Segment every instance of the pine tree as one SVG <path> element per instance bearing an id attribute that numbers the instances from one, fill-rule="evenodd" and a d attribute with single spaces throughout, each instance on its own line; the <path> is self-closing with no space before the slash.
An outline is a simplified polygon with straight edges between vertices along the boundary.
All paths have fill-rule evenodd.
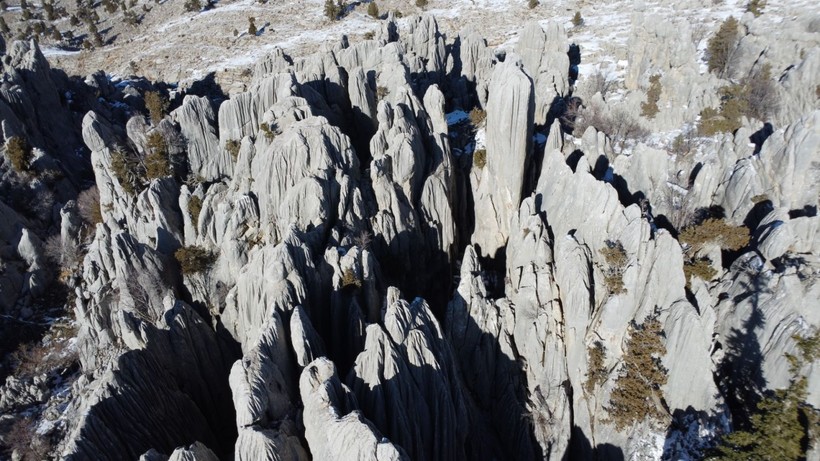
<path id="1" fill-rule="evenodd" d="M 811 338 L 795 337 L 801 357 L 786 355 L 790 363 L 790 372 L 793 376 L 788 387 L 784 389 L 779 389 L 759 402 L 757 406 L 757 412 L 750 418 L 750 429 L 737 431 L 723 437 L 715 455 L 708 459 L 718 461 L 740 461 L 761 459 L 779 461 L 805 459 L 803 438 L 812 439 L 820 421 L 820 412 L 806 403 L 808 395 L 808 379 L 798 373 L 805 363 L 810 363 L 817 359 L 820 352 L 820 333 L 815 333 Z"/>
<path id="2" fill-rule="evenodd" d="M 667 372 L 660 360 L 667 353 L 662 339 L 664 336 L 662 326 L 656 315 L 648 318 L 640 325 L 632 325 L 629 330 L 629 338 L 626 345 L 622 367 L 610 397 L 610 402 L 607 410 L 617 429 L 622 430 L 647 418 L 662 419 L 667 415 L 661 403 L 661 387 L 667 382 Z"/>
<path id="3" fill-rule="evenodd" d="M 730 16 L 721 25 L 719 29 L 713 37 L 709 40 L 707 50 L 709 55 L 708 64 L 708 70 L 715 73 L 717 76 L 722 78 L 726 73 L 730 64 L 731 57 L 737 45 L 739 38 L 739 31 L 738 22 L 735 18 Z"/>

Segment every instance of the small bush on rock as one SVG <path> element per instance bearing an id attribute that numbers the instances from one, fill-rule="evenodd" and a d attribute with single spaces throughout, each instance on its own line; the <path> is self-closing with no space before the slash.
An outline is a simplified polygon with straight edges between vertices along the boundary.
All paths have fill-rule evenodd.
<path id="1" fill-rule="evenodd" d="M 186 12 L 199 12 L 202 8 L 202 6 L 200 0 L 186 0 L 184 6 Z"/>
<path id="2" fill-rule="evenodd" d="M 605 365 L 606 349 L 600 341 L 596 341 L 593 345 L 588 348 L 588 366 L 587 379 L 583 386 L 588 394 L 593 394 L 596 388 L 603 384 L 607 378 L 607 372 Z"/>
<path id="3" fill-rule="evenodd" d="M 485 149 L 477 149 L 473 154 L 473 163 L 476 168 L 482 169 L 486 166 L 487 158 L 487 154 Z"/>
<path id="4" fill-rule="evenodd" d="M 156 91 L 150 91 L 146 93 L 144 98 L 146 107 L 149 112 L 149 116 L 153 124 L 158 124 L 164 117 L 169 106 L 169 103 L 166 97 Z"/>
<path id="5" fill-rule="evenodd" d="M 87 223 L 92 226 L 102 222 L 102 218 L 99 192 L 97 186 L 93 186 L 79 193 L 77 200 L 77 205 L 81 218 Z"/>
<path id="6" fill-rule="evenodd" d="M 621 431 L 647 418 L 660 420 L 667 416 L 661 401 L 662 393 L 661 388 L 667 381 L 667 371 L 662 364 L 662 358 L 666 353 L 666 348 L 663 342 L 664 333 L 660 321 L 654 316 L 646 319 L 641 325 L 630 325 L 621 369 L 611 394 L 607 411 L 616 428 Z"/>
<path id="7" fill-rule="evenodd" d="M 14 170 L 19 173 L 28 172 L 30 167 L 30 163 L 32 159 L 32 151 L 26 140 L 20 137 L 14 136 L 9 139 L 6 144 L 6 155 Z"/>
<path id="8" fill-rule="evenodd" d="M 192 195 L 189 200 L 187 208 L 190 217 L 195 226 L 197 222 L 202 209 L 202 201 L 200 197 L 195 195 Z"/>
<path id="9" fill-rule="evenodd" d="M 766 0 L 750 0 L 746 6 L 746 11 L 753 13 L 754 17 L 759 17 L 763 13 L 762 9 L 766 7 Z"/>
<path id="10" fill-rule="evenodd" d="M 747 245 L 749 241 L 749 232 L 747 228 L 742 226 L 732 226 L 723 219 L 709 218 L 699 224 L 685 228 L 679 235 L 679 241 L 688 245 L 693 253 L 695 253 L 708 244 L 713 243 L 721 247 L 722 249 L 735 251 L 740 249 Z"/>
<path id="11" fill-rule="evenodd" d="M 225 145 L 225 148 L 230 155 L 234 162 L 238 159 L 240 148 L 241 145 L 239 141 L 235 140 L 228 140 Z"/>
<path id="12" fill-rule="evenodd" d="M 186 246 L 177 250 L 174 255 L 176 259 L 179 263 L 183 274 L 195 274 L 209 269 L 216 259 L 214 255 L 208 250 L 204 248 L 196 246 Z"/>
<path id="13" fill-rule="evenodd" d="M 686 280 L 686 287 L 690 289 L 692 276 L 707 282 L 713 279 L 717 274 L 717 273 L 712 266 L 712 261 L 708 258 L 704 257 L 702 258 L 696 258 L 690 259 L 684 262 L 684 273 Z"/>
<path id="14" fill-rule="evenodd" d="M 737 46 L 739 39 L 739 23 L 735 18 L 730 16 L 721 25 L 719 29 L 709 41 L 707 46 L 708 60 L 707 66 L 709 71 L 714 73 L 719 77 L 723 77 L 726 73 L 731 63 L 731 59 Z"/>
<path id="15" fill-rule="evenodd" d="M 368 5 L 367 11 L 368 15 L 372 17 L 373 18 L 378 19 L 380 15 L 378 6 L 375 1 L 376 0 L 372 0 Z"/>
<path id="16" fill-rule="evenodd" d="M 469 114 L 469 118 L 471 122 L 474 127 L 477 127 L 486 120 L 486 111 L 478 107 L 476 107 L 471 110 Z"/>
<path id="17" fill-rule="evenodd" d="M 602 266 L 604 277 L 604 283 L 609 293 L 616 295 L 627 292 L 623 281 L 623 274 L 627 266 L 628 260 L 627 255 L 622 245 L 619 241 L 606 241 L 606 247 L 600 250 L 606 263 Z"/>
<path id="18" fill-rule="evenodd" d="M 144 159 L 146 179 L 153 179 L 165 177 L 171 175 L 171 168 L 168 155 L 168 151 L 164 137 L 159 133 L 155 131 L 148 136 L 147 146 L 149 151 Z"/>
<path id="19" fill-rule="evenodd" d="M 581 11 L 576 11 L 572 19 L 572 22 L 573 26 L 578 27 L 582 26 L 584 24 L 584 20 L 580 12 Z"/>
<path id="20" fill-rule="evenodd" d="M 645 118 L 652 119 L 660 112 L 657 104 L 660 99 L 662 88 L 660 81 L 660 75 L 654 75 L 649 78 L 650 85 L 647 94 L 647 101 L 641 104 L 642 114 Z"/>
<path id="21" fill-rule="evenodd" d="M 354 270 L 351 268 L 347 268 L 342 275 L 342 287 L 354 286 L 355 287 L 360 288 L 362 284 L 361 280 L 356 277 Z"/>

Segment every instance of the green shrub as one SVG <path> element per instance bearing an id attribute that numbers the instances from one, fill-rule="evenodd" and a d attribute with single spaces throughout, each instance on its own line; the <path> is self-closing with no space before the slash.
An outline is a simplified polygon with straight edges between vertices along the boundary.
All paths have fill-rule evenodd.
<path id="1" fill-rule="evenodd" d="M 197 12 L 201 11 L 202 7 L 200 0 L 186 0 L 184 6 L 186 12 Z"/>
<path id="2" fill-rule="evenodd" d="M 372 31 L 367 31 L 363 36 L 364 40 L 373 40 L 375 37 L 375 33 Z"/>
<path id="3" fill-rule="evenodd" d="M 156 91 L 148 91 L 144 96 L 146 108 L 149 112 L 150 118 L 153 124 L 158 124 L 164 117 L 169 106 L 169 102 L 165 96 Z"/>
<path id="4" fill-rule="evenodd" d="M 652 119 L 656 116 L 659 111 L 657 104 L 660 99 L 662 88 L 660 81 L 660 75 L 657 74 L 650 77 L 650 86 L 647 92 L 647 101 L 641 104 L 642 116 Z"/>
<path id="5" fill-rule="evenodd" d="M 367 10 L 368 15 L 374 18 L 378 19 L 380 15 L 378 6 L 375 1 L 376 0 L 372 0 L 369 4 Z"/>
<path id="6" fill-rule="evenodd" d="M 576 11 L 572 19 L 572 22 L 573 26 L 578 27 L 582 26 L 584 24 L 584 20 L 580 12 L 581 11 Z"/>
<path id="7" fill-rule="evenodd" d="M 690 289 L 692 276 L 707 282 L 713 279 L 718 274 L 712 266 L 712 261 L 706 257 L 697 258 L 686 260 L 683 267 L 686 281 L 686 287 Z"/>
<path id="8" fill-rule="evenodd" d="M 775 390 L 767 395 L 757 404 L 755 413 L 751 416 L 748 430 L 739 430 L 722 437 L 714 455 L 706 459 L 717 461 L 778 460 L 797 460 L 806 459 L 806 448 L 816 442 L 820 425 L 820 411 L 808 404 L 808 379 L 799 372 L 804 365 L 814 362 L 817 358 L 817 347 L 820 342 L 820 335 L 816 331 L 813 336 L 808 338 L 793 337 L 797 342 L 799 356 L 785 355 L 790 364 L 791 379 L 787 388 Z"/>
<path id="9" fill-rule="evenodd" d="M 208 250 L 197 246 L 186 246 L 178 249 L 174 255 L 179 264 L 183 274 L 192 274 L 201 272 L 207 270 L 215 261 L 215 255 Z"/>
<path id="10" fill-rule="evenodd" d="M 255 18 L 253 17 L 248 17 L 249 26 L 248 27 L 248 35 L 251 36 L 256 36 L 258 31 L 257 28 L 255 24 Z"/>
<path id="11" fill-rule="evenodd" d="M 609 293 L 617 295 L 627 291 L 623 282 L 623 274 L 626 268 L 628 261 L 627 255 L 620 241 L 606 241 L 606 247 L 600 250 L 604 258 L 605 262 L 602 268 L 604 279 L 604 283 Z"/>
<path id="12" fill-rule="evenodd" d="M 425 8 L 428 4 L 428 0 L 416 0 L 415 3 L 417 7 L 421 8 Z"/>
<path id="13" fill-rule="evenodd" d="M 164 137 L 159 133 L 155 131 L 149 135 L 147 143 L 148 151 L 144 159 L 145 169 L 145 174 L 147 179 L 154 179 L 168 176 L 172 174 L 166 143 Z"/>
<path id="14" fill-rule="evenodd" d="M 733 54 L 739 40 L 739 32 L 738 21 L 734 18 L 730 16 L 721 25 L 719 29 L 713 37 L 709 40 L 707 48 L 708 56 L 708 70 L 715 73 L 719 77 L 723 77 L 728 69 Z"/>
<path id="15" fill-rule="evenodd" d="M 748 228 L 741 226 L 732 226 L 723 219 L 709 218 L 698 224 L 686 228 L 679 234 L 679 241 L 689 246 L 691 251 L 695 253 L 708 244 L 713 243 L 726 250 L 738 250 L 744 247 L 748 244 L 750 238 Z"/>
<path id="16" fill-rule="evenodd" d="M 225 148 L 230 155 L 234 162 L 238 159 L 238 157 L 241 145 L 239 141 L 235 140 L 227 140 L 225 146 Z"/>
<path id="17" fill-rule="evenodd" d="M 13 136 L 6 142 L 6 155 L 14 170 L 19 173 L 28 172 L 30 167 L 30 163 L 33 157 L 31 148 L 24 138 Z"/>
<path id="18" fill-rule="evenodd" d="M 471 110 L 469 114 L 469 118 L 473 126 L 476 127 L 480 126 L 484 122 L 486 118 L 486 111 L 478 107 L 476 107 Z"/>
<path id="19" fill-rule="evenodd" d="M 262 123 L 259 127 L 262 134 L 268 142 L 272 141 L 275 137 L 274 133 L 273 132 L 270 127 L 270 125 L 266 123 Z"/>
<path id="20" fill-rule="evenodd" d="M 334 21 L 338 20 L 343 11 L 346 6 L 342 0 L 326 0 L 324 7 L 324 14 L 329 20 Z"/>
<path id="21" fill-rule="evenodd" d="M 111 155 L 111 166 L 112 172 L 122 188 L 127 194 L 134 195 L 138 192 L 137 187 L 139 183 L 139 177 L 137 173 L 137 166 L 133 160 L 127 154 L 120 150 L 116 150 Z"/>
<path id="22" fill-rule="evenodd" d="M 588 394 L 593 394 L 596 388 L 606 382 L 608 374 L 605 365 L 606 349 L 600 341 L 596 341 L 593 345 L 588 348 L 588 366 L 587 379 L 583 386 Z"/>
<path id="23" fill-rule="evenodd" d="M 539 5 L 539 1 L 537 0 L 528 0 L 528 5 L 529 9 L 533 9 L 537 7 Z"/>
<path id="24" fill-rule="evenodd" d="M 755 17 L 759 17 L 762 13 L 762 9 L 766 7 L 766 0 L 750 0 L 746 6 L 746 12 L 752 12 Z"/>
<path id="25" fill-rule="evenodd" d="M 661 404 L 661 388 L 667 381 L 667 371 L 660 362 L 667 351 L 663 342 L 664 333 L 660 321 L 654 316 L 645 320 L 643 324 L 630 326 L 621 369 L 611 394 L 609 405 L 606 409 L 619 432 L 647 418 L 661 420 L 667 415 Z"/>
<path id="26" fill-rule="evenodd" d="M 473 163 L 476 168 L 482 169 L 486 166 L 487 158 L 487 154 L 485 149 L 476 149 L 473 154 Z"/>

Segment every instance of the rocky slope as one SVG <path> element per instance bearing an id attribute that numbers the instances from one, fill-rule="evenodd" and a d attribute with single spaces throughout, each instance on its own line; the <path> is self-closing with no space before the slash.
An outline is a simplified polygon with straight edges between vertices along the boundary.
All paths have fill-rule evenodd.
<path id="1" fill-rule="evenodd" d="M 63 390 L 31 393 L 28 382 L 11 375 L 0 392 L 5 426 L 33 411 L 41 422 L 33 441 L 14 445 L 16 456 L 32 456 L 34 440 L 48 436 L 56 443 L 45 455 L 69 459 L 381 459 L 697 459 L 730 428 L 746 428 L 760 398 L 805 376 L 807 407 L 820 408 L 818 363 L 801 353 L 800 338 L 816 338 L 820 322 L 820 217 L 820 106 L 814 97 L 816 49 L 801 57 L 764 48 L 763 56 L 775 69 L 774 88 L 789 104 L 762 120 L 745 118 L 734 133 L 689 137 L 686 153 L 668 139 L 607 131 L 600 121 L 578 128 L 591 113 L 569 111 L 587 81 L 562 23 L 526 23 L 513 49 L 493 50 L 474 29 L 446 38 L 431 15 L 396 22 L 389 17 L 372 40 L 333 42 L 306 58 L 275 51 L 257 63 L 247 91 L 233 95 L 165 88 L 140 79 L 113 85 L 100 75 L 71 80 L 50 68 L 36 43 L 16 42 L 8 47 L 0 106 L 5 144 L 4 188 L 51 190 L 55 205 L 39 218 L 22 215 L 27 203 L 1 201 L 2 315 L 24 320 L 56 277 L 43 243 L 50 235 L 81 249 L 74 266 L 58 257 L 78 328 L 69 345 L 81 367 Z M 702 109 L 719 103 L 718 88 L 731 82 L 699 70 L 697 48 L 638 12 L 633 21 L 629 68 L 617 97 L 590 91 L 583 103 L 606 114 L 628 111 L 646 129 L 659 134 L 694 122 Z M 749 13 L 738 48 L 745 57 L 769 43 Z M 658 115 L 638 118 L 652 76 L 662 74 Z M 143 100 L 150 89 L 170 96 L 170 111 L 148 121 Z M 79 194 L 92 177 L 98 194 L 97 219 L 82 218 Z M 25 138 L 34 153 L 26 171 L 15 171 L 11 138 Z M 817 30 L 793 39 L 800 46 L 818 41 Z M 30 378 L 53 381 L 53 369 Z M 758 64 L 737 60 L 744 73 Z M 15 443 L 7 430 L 2 443 Z"/>

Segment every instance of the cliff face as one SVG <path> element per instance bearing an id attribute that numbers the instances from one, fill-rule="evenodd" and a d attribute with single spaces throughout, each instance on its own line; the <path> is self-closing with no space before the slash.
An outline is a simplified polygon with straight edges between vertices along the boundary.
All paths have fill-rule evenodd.
<path id="1" fill-rule="evenodd" d="M 820 326 L 818 182 L 820 114 L 816 104 L 786 118 L 756 149 L 748 144 L 752 124 L 705 144 L 688 168 L 661 148 L 638 143 L 631 152 L 613 152 L 613 140 L 593 127 L 571 136 L 555 100 L 571 97 L 569 41 L 562 26 L 527 24 L 513 52 L 497 56 L 470 30 L 457 38 L 460 47 L 447 46 L 432 15 L 410 19 L 398 35 L 394 22 L 375 40 L 337 44 L 309 57 L 291 59 L 279 51 L 259 63 L 247 91 L 222 102 L 187 94 L 164 119 L 148 125 L 136 110 L 121 118 L 99 109 L 86 112 L 80 128 L 60 120 L 60 112 L 28 102 L 54 104 L 47 66 L 36 46 L 14 45 L 8 76 L 28 72 L 28 86 L 4 87 L 0 104 L 5 138 L 24 134 L 45 150 L 58 130 L 83 136 L 99 195 L 99 221 L 93 225 L 74 282 L 77 350 L 82 377 L 74 384 L 59 455 L 69 459 L 217 459 L 258 460 L 355 459 L 404 460 L 642 458 L 697 455 L 701 447 L 669 442 L 745 417 L 760 393 L 788 386 L 792 377 L 787 355 L 799 355 L 795 337 L 812 337 Z M 4 264 L 0 309 L 8 310 L 47 283 L 41 243 L 16 211 L 0 202 L 0 242 Z M 667 223 L 678 206 L 667 198 L 682 189 L 691 210 L 720 208 L 728 230 L 743 226 L 752 238 L 728 250 L 723 234 L 686 238 L 696 216 L 677 228 Z M 659 63 L 683 75 L 690 70 L 689 54 L 666 60 L 657 50 L 675 50 L 674 38 L 646 21 L 635 35 L 658 43 L 638 48 L 625 86 L 634 88 Z M 172 164 L 165 174 L 130 177 L 129 154 L 145 164 L 156 152 L 147 140 L 160 135 Z M 474 128 L 486 139 L 485 159 L 480 161 L 473 128 L 444 109 L 486 107 L 486 122 Z M 816 56 L 814 52 L 782 82 L 784 92 L 797 95 Z M 815 362 L 798 369 L 807 379 L 809 405 L 820 406 L 820 379 Z M 71 204 L 62 207 L 61 240 L 79 239 Z M 647 384 L 632 400 L 621 401 L 630 379 Z M 194 269 L 185 269 L 185 251 L 204 253 Z M 659 348 L 634 340 L 651 329 Z M 691 277 L 691 265 L 704 260 L 711 270 Z M 704 97 L 696 91 L 675 96 L 699 105 Z M 671 114 L 652 123 L 662 126 L 678 122 Z"/>

